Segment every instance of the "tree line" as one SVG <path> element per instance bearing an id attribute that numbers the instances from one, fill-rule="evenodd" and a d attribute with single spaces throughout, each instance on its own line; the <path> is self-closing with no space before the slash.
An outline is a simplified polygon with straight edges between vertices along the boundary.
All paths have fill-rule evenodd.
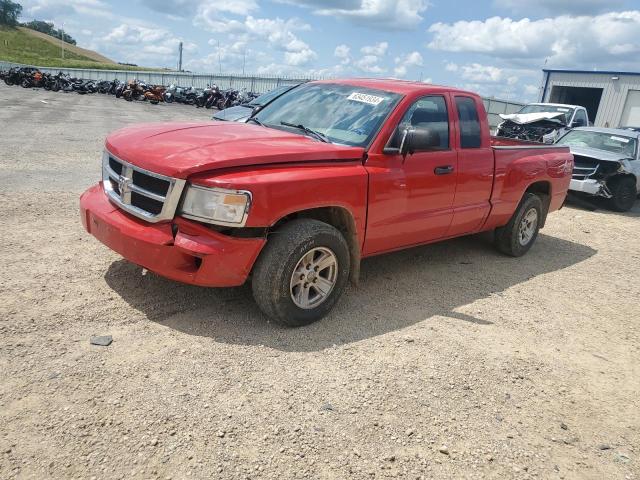
<path id="1" fill-rule="evenodd" d="M 66 33 L 55 28 L 53 23 L 39 20 L 34 20 L 25 23 L 21 23 L 18 21 L 23 9 L 22 5 L 11 0 L 0 0 L 0 25 L 11 26 L 9 27 L 21 26 L 43 33 L 47 34 L 56 38 L 60 38 L 64 41 L 71 44 L 76 45 L 76 40 Z"/>

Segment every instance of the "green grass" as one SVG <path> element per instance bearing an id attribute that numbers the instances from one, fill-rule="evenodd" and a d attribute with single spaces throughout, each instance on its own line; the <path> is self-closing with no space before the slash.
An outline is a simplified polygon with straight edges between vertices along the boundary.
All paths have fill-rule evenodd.
<path id="1" fill-rule="evenodd" d="M 11 62 L 44 67 L 88 68 L 99 69 L 134 70 L 158 70 L 144 67 L 136 67 L 98 62 L 90 58 L 65 49 L 65 58 L 61 59 L 61 48 L 47 41 L 28 34 L 17 29 L 0 26 L 0 60 Z"/>

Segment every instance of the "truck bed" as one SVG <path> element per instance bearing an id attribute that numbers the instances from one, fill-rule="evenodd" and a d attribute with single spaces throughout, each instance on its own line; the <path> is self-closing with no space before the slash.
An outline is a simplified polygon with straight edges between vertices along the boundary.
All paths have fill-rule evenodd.
<path id="1" fill-rule="evenodd" d="M 538 183 L 538 192 L 547 195 L 549 204 L 549 212 L 559 209 L 562 205 L 568 189 L 573 167 L 573 157 L 568 147 L 542 144 L 533 142 L 501 137 L 491 137 L 491 146 L 494 154 L 495 170 L 494 183 L 491 196 L 492 212 L 484 228 L 488 229 L 503 225 L 507 222 L 516 208 L 522 197 L 522 192 L 528 189 L 532 183 Z"/>

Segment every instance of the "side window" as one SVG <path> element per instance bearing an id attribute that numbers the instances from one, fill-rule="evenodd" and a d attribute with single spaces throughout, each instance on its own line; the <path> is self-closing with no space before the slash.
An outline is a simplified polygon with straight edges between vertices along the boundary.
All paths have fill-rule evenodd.
<path id="1" fill-rule="evenodd" d="M 475 101 L 469 97 L 456 97 L 455 101 L 459 119 L 460 129 L 460 143 L 462 148 L 477 148 L 481 146 L 481 127 Z"/>
<path id="2" fill-rule="evenodd" d="M 575 127 L 584 126 L 588 126 L 587 117 L 587 116 L 584 110 L 580 109 L 578 111 L 577 109 L 573 122 L 573 126 Z"/>
<path id="3" fill-rule="evenodd" d="M 439 150 L 444 150 L 449 149 L 449 130 L 448 111 L 444 97 L 440 96 L 428 96 L 418 100 L 408 109 L 388 143 L 388 147 L 393 148 L 400 148 L 404 131 L 408 128 L 428 128 L 437 133 L 440 140 Z"/>

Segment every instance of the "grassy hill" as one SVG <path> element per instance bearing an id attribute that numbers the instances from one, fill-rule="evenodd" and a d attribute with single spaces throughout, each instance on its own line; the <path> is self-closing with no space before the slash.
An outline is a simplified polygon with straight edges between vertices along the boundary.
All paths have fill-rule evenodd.
<path id="1" fill-rule="evenodd" d="M 60 40 L 45 34 L 23 27 L 13 28 L 1 26 L 0 31 L 0 60 L 11 62 L 47 67 L 91 68 L 100 69 L 141 70 L 154 70 L 148 68 L 124 66 L 118 64 L 96 52 L 78 47 L 65 42 L 65 58 L 61 59 L 61 44 Z"/>

